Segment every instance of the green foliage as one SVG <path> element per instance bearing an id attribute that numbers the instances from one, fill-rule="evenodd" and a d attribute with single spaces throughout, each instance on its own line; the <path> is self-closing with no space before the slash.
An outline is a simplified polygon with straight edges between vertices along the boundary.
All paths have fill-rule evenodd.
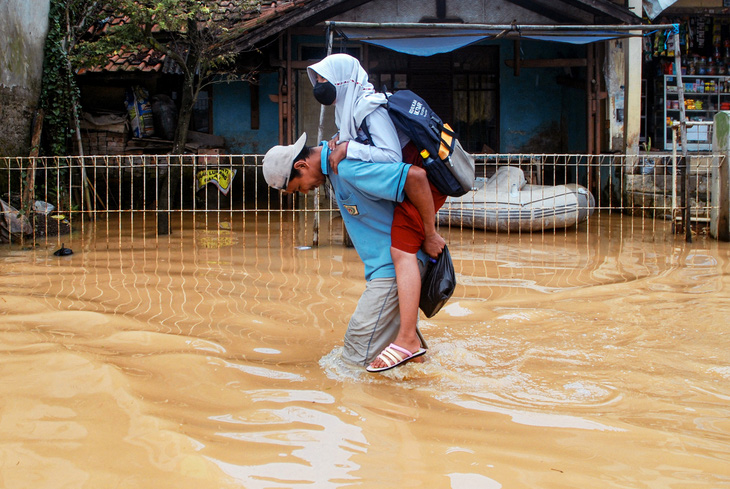
<path id="1" fill-rule="evenodd" d="M 204 76 L 211 70 L 226 69 L 234 57 L 222 47 L 228 35 L 228 30 L 220 19 L 215 19 L 215 1 L 208 2 L 196 0 L 117 0 L 112 4 L 107 3 L 105 12 L 109 15 L 96 24 L 99 28 L 114 18 L 124 17 L 126 21 L 109 27 L 104 34 L 84 41 L 78 48 L 72 59 L 75 65 L 89 67 L 105 64 L 107 57 L 123 51 L 133 51 L 152 48 L 170 57 L 183 71 L 194 70 L 187 76 L 193 76 L 197 73 Z M 194 62 L 189 62 L 191 53 Z"/>
<path id="2" fill-rule="evenodd" d="M 42 147 L 42 155 L 68 155 L 68 144 L 77 122 L 77 113 L 73 108 L 78 106 L 80 94 L 74 78 L 74 72 L 70 57 L 77 42 L 87 29 L 89 20 L 101 10 L 101 3 L 96 0 L 50 0 L 49 31 L 46 42 L 40 106 L 45 112 L 44 128 L 45 142 Z"/>
<path id="3" fill-rule="evenodd" d="M 57 166 L 46 169 L 44 173 L 45 179 L 42 185 L 36 184 L 30 193 L 34 201 L 36 196 L 54 205 L 60 210 L 70 210 L 76 206 L 71 201 L 67 185 L 70 169 L 66 166 Z M 28 171 L 21 171 L 21 182 L 27 182 Z M 26 205 L 22 204 L 21 212 L 27 215 L 29 210 Z M 16 193 L 20 194 L 20 189 L 16 189 Z"/>
<path id="4" fill-rule="evenodd" d="M 46 154 L 56 155 L 67 154 L 67 146 L 75 126 L 73 106 L 78 106 L 79 94 L 73 75 L 78 69 L 105 65 L 109 57 L 122 52 L 141 51 L 151 48 L 167 56 L 181 68 L 184 77 L 178 130 L 175 137 L 175 151 L 182 151 L 192 108 L 201 88 L 214 80 L 217 75 L 230 73 L 235 57 L 228 48 L 231 40 L 242 33 L 235 20 L 229 21 L 220 0 L 107 0 L 103 2 L 90 0 L 51 0 L 50 29 L 47 43 L 41 106 L 46 110 Z M 259 0 L 239 0 L 239 6 L 249 10 L 258 8 Z M 125 22 L 111 22 L 122 18 Z"/>
<path id="5" fill-rule="evenodd" d="M 190 115 L 199 92 L 204 85 L 212 81 L 213 76 L 229 70 L 235 57 L 226 47 L 232 35 L 226 18 L 219 10 L 221 0 L 114 0 L 107 8 L 108 17 L 97 23 L 103 33 L 83 40 L 73 58 L 74 65 L 90 67 L 105 64 L 108 57 L 122 52 L 139 51 L 151 48 L 165 55 L 179 66 L 184 76 L 178 123 L 173 150 L 174 154 L 183 152 Z M 124 17 L 124 22 L 117 22 L 105 29 L 105 23 Z"/>
<path id="6" fill-rule="evenodd" d="M 62 155 L 67 154 L 67 142 L 71 134 L 70 122 L 72 118 L 72 108 L 74 100 L 79 98 L 79 92 L 69 68 L 68 58 L 65 46 L 65 42 L 67 30 L 65 11 L 65 0 L 51 0 L 49 20 L 49 32 L 46 42 L 40 106 L 45 110 L 44 131 L 46 145 L 42 149 L 45 155 Z"/>

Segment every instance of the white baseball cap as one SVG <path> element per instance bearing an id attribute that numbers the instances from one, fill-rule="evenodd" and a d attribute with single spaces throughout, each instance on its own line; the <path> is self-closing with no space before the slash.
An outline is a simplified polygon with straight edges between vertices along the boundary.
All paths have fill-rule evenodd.
<path id="1" fill-rule="evenodd" d="M 272 147 L 265 155 L 263 159 L 263 174 L 266 181 L 270 187 L 280 190 L 285 190 L 288 185 L 294 162 L 294 158 L 301 152 L 306 143 L 307 135 L 305 131 L 294 144 L 285 146 L 279 145 Z"/>

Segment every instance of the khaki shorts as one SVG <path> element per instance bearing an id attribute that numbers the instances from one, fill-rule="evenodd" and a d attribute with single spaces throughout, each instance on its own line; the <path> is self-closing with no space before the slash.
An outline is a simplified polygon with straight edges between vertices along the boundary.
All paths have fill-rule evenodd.
<path id="1" fill-rule="evenodd" d="M 400 319 L 396 279 L 392 278 L 371 279 L 367 284 L 366 288 L 358 302 L 356 309 L 349 323 L 345 336 L 342 356 L 345 361 L 355 364 L 365 366 L 372 362 L 382 350 L 390 344 L 397 336 L 400 324 Z M 419 330 L 418 333 L 423 347 L 427 349 L 427 345 Z M 420 261 L 422 276 L 425 268 Z"/>

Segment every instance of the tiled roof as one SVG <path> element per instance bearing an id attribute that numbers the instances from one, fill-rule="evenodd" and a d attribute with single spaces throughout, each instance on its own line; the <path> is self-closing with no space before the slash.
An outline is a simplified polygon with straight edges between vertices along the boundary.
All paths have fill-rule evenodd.
<path id="1" fill-rule="evenodd" d="M 253 27 L 264 24 L 274 18 L 278 17 L 287 12 L 296 8 L 301 8 L 313 0 L 290 0 L 288 1 L 273 1 L 261 4 L 255 15 L 253 12 L 247 12 L 238 19 L 235 23 L 235 29 L 245 31 Z"/>
<path id="2" fill-rule="evenodd" d="M 163 53 L 144 47 L 136 49 L 125 46 L 110 56 L 106 64 L 87 68 L 81 68 L 77 74 L 126 71 L 131 72 L 138 71 L 171 74 L 180 74 L 181 70 L 175 62 Z M 253 24 L 261 17 L 270 17 L 273 13 L 280 12 L 282 4 L 287 6 L 286 10 L 296 3 L 301 5 L 302 1 L 275 1 L 262 5 L 261 0 L 211 0 L 213 21 L 229 28 Z M 93 36 L 104 35 L 112 27 L 123 24 L 129 21 L 128 17 L 111 15 L 90 28 L 89 34 Z M 154 26 L 152 31 L 156 33 L 160 32 L 159 26 Z M 243 26 L 242 31 L 247 29 Z"/>
<path id="3" fill-rule="evenodd" d="M 213 21 L 226 27 L 233 36 L 246 34 L 255 29 L 265 28 L 267 24 L 287 13 L 305 8 L 316 0 L 275 0 L 264 3 L 260 0 L 208 0 L 215 5 L 213 12 Z M 124 48 L 110 57 L 107 65 L 81 69 L 78 73 L 118 72 L 123 71 L 131 72 L 138 71 L 171 74 L 180 74 L 181 70 L 169 57 L 164 54 L 151 49 L 136 50 Z M 128 21 L 128 17 L 118 16 L 111 16 L 96 26 L 89 32 L 93 35 L 103 34 L 113 26 L 122 24 Z M 160 32 L 156 25 L 152 32 Z"/>
<path id="4" fill-rule="evenodd" d="M 233 52 L 239 52 L 249 50 L 256 47 L 262 40 L 275 36 L 290 26 L 310 22 L 314 18 L 335 5 L 351 3 L 346 0 L 289 0 L 287 1 L 274 1 L 261 6 L 259 15 L 240 22 L 231 28 L 234 38 L 231 42 L 231 48 Z M 352 5 L 359 5 L 370 0 L 353 0 Z M 319 17 L 319 21 L 325 19 Z"/>
<path id="5" fill-rule="evenodd" d="M 260 0 L 209 0 L 213 21 L 219 23 L 223 23 L 228 25 L 247 20 L 257 17 L 259 13 L 262 9 L 266 10 L 274 6 L 278 2 L 274 2 L 262 6 Z M 98 22 L 89 29 L 89 33 L 93 35 L 100 35 L 106 33 L 112 27 L 124 24 L 129 21 L 128 17 L 111 13 L 107 17 Z M 151 32 L 160 32 L 159 26 L 155 25 Z"/>
<path id="6" fill-rule="evenodd" d="M 170 61 L 167 56 L 152 49 L 130 49 L 126 47 L 122 48 L 109 57 L 106 65 L 102 66 L 96 66 L 89 68 L 81 68 L 77 74 L 106 72 L 129 71 L 158 72 L 167 73 L 166 68 L 173 68 L 173 72 L 180 69 L 175 63 Z"/>
<path id="7" fill-rule="evenodd" d="M 213 20 L 216 22 L 223 22 L 229 25 L 248 20 L 257 17 L 261 11 L 270 8 L 270 4 L 262 5 L 261 0 L 245 0 L 241 1 L 231 0 L 218 0 L 214 2 L 218 5 L 213 9 Z M 277 3 L 273 1 L 273 6 Z"/>

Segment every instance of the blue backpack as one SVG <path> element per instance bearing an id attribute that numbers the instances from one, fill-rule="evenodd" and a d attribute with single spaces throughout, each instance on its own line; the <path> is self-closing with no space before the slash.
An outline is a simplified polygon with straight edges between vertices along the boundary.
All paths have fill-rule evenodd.
<path id="1" fill-rule="evenodd" d="M 456 137 L 455 133 L 448 124 L 444 124 L 441 119 L 420 96 L 409 90 L 400 90 L 388 96 L 386 107 L 394 125 L 408 137 L 416 146 L 424 160 L 424 167 L 431 183 L 442 193 L 449 196 L 459 197 L 471 190 L 475 181 L 475 167 L 474 158 L 463 150 Z"/>

